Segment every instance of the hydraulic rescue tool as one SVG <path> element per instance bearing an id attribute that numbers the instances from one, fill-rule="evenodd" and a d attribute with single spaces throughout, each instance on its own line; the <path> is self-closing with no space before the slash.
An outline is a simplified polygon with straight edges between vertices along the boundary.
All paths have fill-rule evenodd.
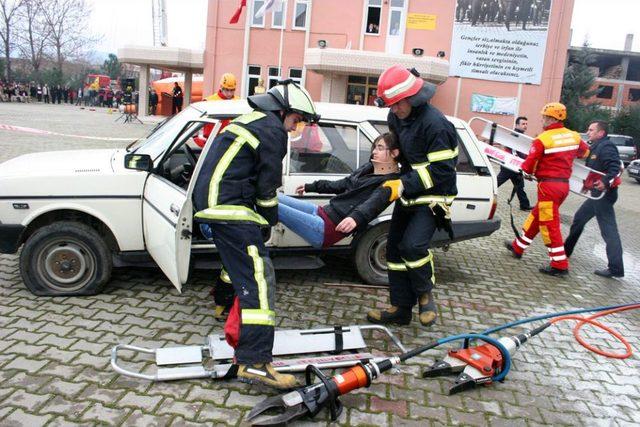
<path id="1" fill-rule="evenodd" d="M 628 352 L 622 355 L 605 353 L 596 349 L 599 353 L 611 357 L 623 358 L 631 356 L 631 349 L 628 343 L 617 333 L 593 320 L 598 317 L 617 312 L 640 308 L 640 303 L 620 305 L 576 310 L 532 317 L 489 329 L 480 334 L 464 334 L 451 336 L 437 340 L 394 357 L 359 364 L 330 378 L 324 375 L 316 366 L 310 365 L 306 367 L 306 386 L 281 395 L 268 398 L 254 407 L 247 416 L 247 421 L 254 425 L 281 425 L 305 416 L 314 417 L 323 407 L 328 407 L 333 422 L 339 417 L 343 408 L 338 397 L 360 388 L 369 387 L 374 380 L 383 373 L 409 359 L 448 342 L 465 340 L 463 349 L 451 350 L 445 358 L 438 361 L 423 373 L 423 377 L 434 377 L 447 374 L 459 374 L 448 394 L 453 394 L 482 385 L 504 380 L 511 367 L 511 355 L 524 343 L 558 321 L 565 320 L 579 320 L 573 331 L 580 343 L 591 350 L 578 336 L 578 329 L 586 322 L 609 332 L 626 346 Z M 515 326 L 549 318 L 553 319 L 523 334 L 495 339 L 487 335 Z M 587 312 L 599 312 L 593 316 L 585 318 L 574 315 Z M 485 344 L 473 347 L 468 346 L 471 340 L 484 341 Z M 313 383 L 313 377 L 320 381 Z"/>

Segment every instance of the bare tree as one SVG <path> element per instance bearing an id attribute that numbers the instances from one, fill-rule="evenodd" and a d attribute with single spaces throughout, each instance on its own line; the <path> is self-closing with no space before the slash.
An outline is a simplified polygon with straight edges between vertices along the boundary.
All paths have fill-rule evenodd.
<path id="1" fill-rule="evenodd" d="M 41 3 L 37 0 L 24 0 L 23 6 L 19 13 L 20 23 L 20 30 L 17 35 L 18 42 L 17 47 L 23 57 L 29 60 L 35 74 L 39 74 L 41 65 L 44 58 L 45 50 L 50 40 L 51 31 L 44 18 Z"/>
<path id="2" fill-rule="evenodd" d="M 36 0 L 41 8 L 42 12 L 42 16 L 50 32 L 50 45 L 56 64 L 58 72 L 62 75 L 62 66 L 66 59 L 76 57 L 97 40 L 89 35 L 87 25 L 91 12 L 90 7 L 86 4 L 85 0 Z"/>
<path id="3" fill-rule="evenodd" d="M 14 43 L 12 31 L 16 28 L 16 23 L 15 21 L 17 13 L 24 3 L 24 0 L 0 0 L 0 39 L 3 43 L 5 60 L 5 73 L 7 81 L 11 81 L 11 51 Z"/>

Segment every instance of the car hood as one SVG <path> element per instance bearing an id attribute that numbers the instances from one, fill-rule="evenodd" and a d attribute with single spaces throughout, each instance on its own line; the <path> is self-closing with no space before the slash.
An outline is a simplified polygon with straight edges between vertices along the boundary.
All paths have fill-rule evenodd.
<path id="1" fill-rule="evenodd" d="M 0 164 L 0 177 L 35 176 L 46 176 L 82 174 L 98 174 L 105 173 L 109 174 L 113 173 L 111 160 L 117 150 L 109 149 L 102 149 L 98 150 L 84 150 L 62 151 L 44 152 L 28 154 L 17 157 Z"/>

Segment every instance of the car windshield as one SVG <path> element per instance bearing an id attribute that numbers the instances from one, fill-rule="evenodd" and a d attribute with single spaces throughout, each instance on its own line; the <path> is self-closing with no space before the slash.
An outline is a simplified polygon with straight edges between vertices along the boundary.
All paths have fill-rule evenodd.
<path id="1" fill-rule="evenodd" d="M 138 154 L 148 154 L 155 161 L 168 147 L 173 141 L 177 135 L 188 121 L 202 117 L 206 113 L 192 106 L 190 106 L 180 113 L 162 124 L 159 128 L 154 129 L 150 135 L 140 141 L 129 149 Z"/>

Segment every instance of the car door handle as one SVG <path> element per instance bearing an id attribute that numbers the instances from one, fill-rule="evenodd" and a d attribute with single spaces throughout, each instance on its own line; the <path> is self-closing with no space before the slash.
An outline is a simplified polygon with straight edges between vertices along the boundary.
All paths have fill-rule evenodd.
<path id="1" fill-rule="evenodd" d="M 172 204 L 170 206 L 170 211 L 176 216 L 178 216 L 180 212 L 178 205 Z"/>

